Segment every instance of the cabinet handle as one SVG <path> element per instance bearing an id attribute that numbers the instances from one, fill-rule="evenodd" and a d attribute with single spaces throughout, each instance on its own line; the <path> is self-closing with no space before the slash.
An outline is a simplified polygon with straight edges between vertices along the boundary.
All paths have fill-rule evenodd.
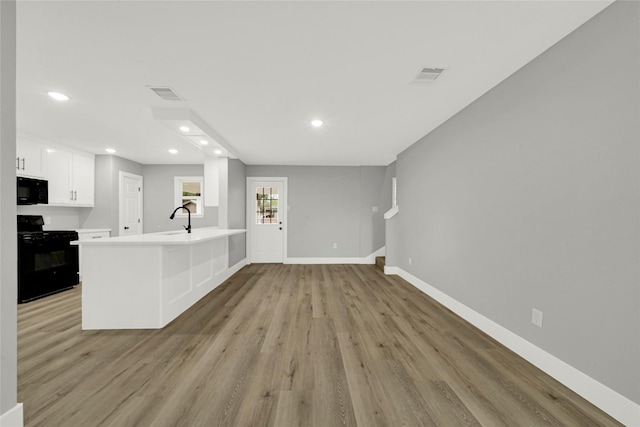
<path id="1" fill-rule="evenodd" d="M 73 200 L 73 191 L 70 191 L 71 195 L 70 193 L 70 200 L 74 201 Z"/>
<path id="2" fill-rule="evenodd" d="M 17 162 L 17 170 L 21 169 L 20 168 L 20 158 L 18 157 L 16 158 Z"/>
<path id="3" fill-rule="evenodd" d="M 22 161 L 22 170 L 25 170 L 25 158 L 23 158 Z"/>
<path id="4" fill-rule="evenodd" d="M 78 201 L 77 200 L 77 191 L 74 191 L 74 200 Z"/>
<path id="5" fill-rule="evenodd" d="M 101 238 L 104 236 L 93 236 L 92 239 L 96 239 Z"/>

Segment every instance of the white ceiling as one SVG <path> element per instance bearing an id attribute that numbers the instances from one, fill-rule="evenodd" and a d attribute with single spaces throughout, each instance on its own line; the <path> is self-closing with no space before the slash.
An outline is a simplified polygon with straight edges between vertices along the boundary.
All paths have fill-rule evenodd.
<path id="1" fill-rule="evenodd" d="M 230 144 L 246 164 L 345 165 L 385 165 L 395 160 L 396 155 L 609 5 L 612 1 L 376 1 L 291 2 L 143 1 L 20 1 L 18 5 L 18 65 L 17 100 L 19 134 L 60 143 L 101 155 L 110 146 L 121 156 L 144 164 L 203 163 L 202 151 L 151 117 L 151 108 L 187 108 Z M 447 67 L 439 79 L 431 84 L 411 83 L 422 67 Z M 163 101 L 147 85 L 171 86 L 186 102 Z M 46 95 L 54 89 L 72 97 L 67 103 L 58 103 Z M 317 117 L 326 125 L 315 129 L 308 122 Z M 178 155 L 168 154 L 169 147 L 179 149 Z"/>

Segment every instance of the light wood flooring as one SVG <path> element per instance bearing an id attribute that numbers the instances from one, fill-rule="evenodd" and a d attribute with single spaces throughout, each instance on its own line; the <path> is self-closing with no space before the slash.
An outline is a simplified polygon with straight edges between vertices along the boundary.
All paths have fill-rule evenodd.
<path id="1" fill-rule="evenodd" d="M 26 426 L 319 426 L 612 426 L 620 424 L 396 276 L 386 276 L 372 265 L 272 265 L 256 264 L 247 266 L 162 330 L 81 331 L 80 288 L 18 306 L 19 402 L 23 402 Z"/>

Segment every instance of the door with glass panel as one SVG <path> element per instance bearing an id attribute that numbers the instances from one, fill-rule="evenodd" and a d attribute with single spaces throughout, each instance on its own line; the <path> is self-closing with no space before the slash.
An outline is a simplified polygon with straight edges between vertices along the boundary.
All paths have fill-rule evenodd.
<path id="1" fill-rule="evenodd" d="M 282 263 L 284 259 L 286 205 L 285 196 L 285 181 L 250 181 L 249 203 L 248 207 L 249 211 L 250 243 L 251 263 Z"/>

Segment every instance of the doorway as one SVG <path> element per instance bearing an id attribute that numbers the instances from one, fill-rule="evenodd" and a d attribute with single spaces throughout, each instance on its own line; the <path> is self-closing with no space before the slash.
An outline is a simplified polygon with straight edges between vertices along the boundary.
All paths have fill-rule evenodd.
<path id="1" fill-rule="evenodd" d="M 143 177 L 141 176 L 120 171 L 119 174 L 119 223 L 118 236 L 142 234 L 143 230 L 142 212 L 143 190 Z"/>
<path id="2" fill-rule="evenodd" d="M 287 177 L 267 178 L 247 177 L 247 251 L 250 263 L 283 263 L 286 258 L 287 240 Z"/>

